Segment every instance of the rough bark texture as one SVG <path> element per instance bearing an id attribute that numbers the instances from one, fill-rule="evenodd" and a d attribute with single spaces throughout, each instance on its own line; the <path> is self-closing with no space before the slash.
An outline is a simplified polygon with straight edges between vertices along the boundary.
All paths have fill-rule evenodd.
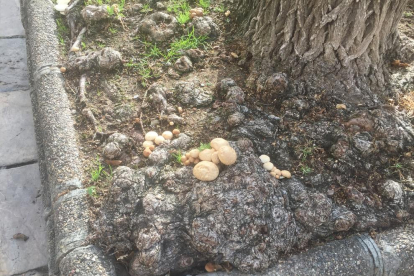
<path id="1" fill-rule="evenodd" d="M 248 83 L 259 91 L 266 90 L 266 77 L 275 72 L 283 72 L 288 74 L 289 79 L 293 80 L 291 89 L 295 92 L 302 94 L 318 93 L 322 91 L 355 104 L 363 104 L 374 105 L 378 103 L 376 95 L 370 91 L 384 92 L 384 87 L 388 82 L 386 63 L 386 55 L 389 55 L 398 43 L 397 26 L 408 0 L 311 0 L 307 1 L 299 0 L 238 0 L 238 17 L 252 55 L 252 71 Z"/>

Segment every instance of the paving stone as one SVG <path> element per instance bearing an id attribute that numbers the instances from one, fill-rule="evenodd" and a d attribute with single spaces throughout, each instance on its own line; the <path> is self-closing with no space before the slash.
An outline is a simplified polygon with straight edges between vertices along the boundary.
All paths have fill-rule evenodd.
<path id="1" fill-rule="evenodd" d="M 37 163 L 16 168 L 0 170 L 0 210 L 1 215 L 0 232 L 0 276 L 8 276 L 26 272 L 47 265 L 48 256 L 47 252 L 46 225 L 43 214 L 43 206 L 41 198 L 41 189 L 39 169 Z M 22 239 L 16 239 L 12 237 L 19 233 L 23 234 L 29 238 L 25 241 Z"/>
<path id="2" fill-rule="evenodd" d="M 19 0 L 0 0 L 0 4 L 1 8 L 0 11 L 0 26 L 2 26 L 0 29 L 0 37 L 9 36 L 21 36 L 25 34 L 20 18 L 20 5 Z"/>
<path id="3" fill-rule="evenodd" d="M 0 128 L 1 132 L 0 137 L 0 167 L 31 161 L 37 159 L 37 151 L 34 130 L 34 125 L 32 113 L 31 101 L 28 89 L 27 91 L 17 91 L 0 93 Z"/>
<path id="4" fill-rule="evenodd" d="M 25 38 L 0 39 L 0 92 L 3 92 L 19 90 L 24 90 L 29 88 L 29 78 L 27 65 Z"/>

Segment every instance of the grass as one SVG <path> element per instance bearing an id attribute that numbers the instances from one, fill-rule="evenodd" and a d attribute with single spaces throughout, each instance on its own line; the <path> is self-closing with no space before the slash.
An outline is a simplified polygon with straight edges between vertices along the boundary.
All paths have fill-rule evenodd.
<path id="1" fill-rule="evenodd" d="M 92 197 L 96 197 L 95 198 L 99 195 L 97 195 L 96 186 L 89 186 L 86 190 L 88 195 Z"/>
<path id="2" fill-rule="evenodd" d="M 179 12 L 177 16 L 176 17 L 177 21 L 182 25 L 185 24 L 190 21 L 190 13 L 188 12 Z"/>
<path id="3" fill-rule="evenodd" d="M 191 8 L 186 0 L 170 0 L 167 5 L 167 11 L 175 13 L 177 21 L 181 24 L 185 24 L 190 21 L 190 16 L 189 12 Z"/>
<path id="4" fill-rule="evenodd" d="M 194 29 L 191 29 L 193 30 L 186 35 L 185 35 L 176 40 L 171 43 L 166 55 L 165 54 L 165 59 L 168 61 L 175 59 L 181 56 L 180 52 L 184 50 L 193 49 L 198 48 L 202 46 L 205 46 L 206 44 L 207 37 L 203 36 L 198 37 L 194 35 Z"/>
<path id="5" fill-rule="evenodd" d="M 214 12 L 224 13 L 226 10 L 224 5 L 223 4 L 219 4 L 221 5 L 217 6 L 214 8 Z"/>
<path id="6" fill-rule="evenodd" d="M 182 154 L 181 150 L 179 150 L 177 151 L 172 153 L 172 155 L 174 158 L 175 162 L 177 162 L 179 164 L 183 163 L 181 161 L 183 155 Z"/>
<path id="7" fill-rule="evenodd" d="M 153 10 L 150 6 L 149 4 L 144 4 L 141 10 L 139 11 L 142 13 L 147 13 L 153 11 Z"/>
<path id="8" fill-rule="evenodd" d="M 199 5 L 204 9 L 208 9 L 210 7 L 211 3 L 211 1 L 209 0 L 199 0 Z"/>
<path id="9" fill-rule="evenodd" d="M 206 144 L 200 142 L 200 147 L 199 145 L 198 149 L 200 152 L 206 149 L 211 149 L 211 147 L 210 143 L 206 143 Z"/>
<path id="10" fill-rule="evenodd" d="M 94 163 L 95 164 L 94 168 L 92 168 L 90 173 L 92 182 L 96 182 L 101 179 L 103 178 L 107 178 L 112 179 L 113 174 L 111 166 L 109 166 L 109 173 L 104 170 L 104 167 L 102 163 L 100 161 L 99 156 L 98 154 Z"/>
<path id="11" fill-rule="evenodd" d="M 108 29 L 111 34 L 116 34 L 118 32 L 116 28 L 110 27 L 108 28 L 110 29 Z"/>
<path id="12" fill-rule="evenodd" d="M 315 146 L 308 142 L 307 145 L 302 148 L 300 148 L 300 155 L 303 162 L 306 161 L 309 156 L 313 155 L 313 154 L 315 150 Z"/>
<path id="13" fill-rule="evenodd" d="M 69 30 L 65 24 L 63 18 L 57 18 L 56 20 L 58 35 L 59 42 L 63 47 L 65 44 L 65 39 L 68 35 L 69 34 Z"/>

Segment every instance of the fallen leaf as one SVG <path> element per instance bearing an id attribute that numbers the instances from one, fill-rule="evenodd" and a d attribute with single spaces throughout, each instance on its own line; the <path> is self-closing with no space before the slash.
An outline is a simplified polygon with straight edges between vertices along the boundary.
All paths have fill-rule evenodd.
<path id="1" fill-rule="evenodd" d="M 27 241 L 29 238 L 29 237 L 21 233 L 16 233 L 18 234 L 14 234 L 13 237 L 15 239 Z"/>

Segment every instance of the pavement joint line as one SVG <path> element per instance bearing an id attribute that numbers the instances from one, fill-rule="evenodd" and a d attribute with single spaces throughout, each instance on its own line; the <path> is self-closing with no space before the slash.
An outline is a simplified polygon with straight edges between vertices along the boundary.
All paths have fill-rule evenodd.
<path id="1" fill-rule="evenodd" d="M 4 166 L 0 166 L 0 170 L 5 169 L 10 169 L 22 167 L 29 165 L 30 165 L 38 163 L 38 160 L 31 160 L 29 161 L 18 163 L 13 164 Z"/>
<path id="2" fill-rule="evenodd" d="M 0 36 L 0 39 L 24 39 L 27 37 L 24 35 L 16 35 L 12 36 Z"/>
<path id="3" fill-rule="evenodd" d="M 57 73 L 61 74 L 61 72 L 57 64 L 47 64 L 43 65 L 34 71 L 33 73 L 33 77 L 35 81 L 39 80 L 41 76 L 51 73 Z"/>

